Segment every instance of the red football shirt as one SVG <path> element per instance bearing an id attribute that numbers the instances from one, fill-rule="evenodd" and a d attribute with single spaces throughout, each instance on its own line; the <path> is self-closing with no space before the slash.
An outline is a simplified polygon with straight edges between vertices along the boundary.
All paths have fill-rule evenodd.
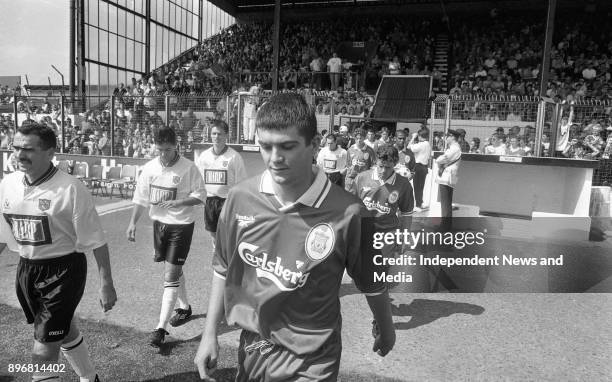
<path id="1" fill-rule="evenodd" d="M 215 275 L 225 279 L 225 309 L 227 322 L 257 333 L 274 343 L 279 344 L 298 354 L 312 353 L 321 347 L 331 335 L 339 331 L 341 321 L 339 291 L 345 268 L 363 293 L 376 294 L 383 293 L 386 287 L 384 283 L 374 282 L 375 267 L 372 260 L 374 253 L 371 243 L 373 228 L 372 220 L 360 200 L 330 182 L 323 171 L 315 168 L 317 174 L 314 182 L 304 195 L 288 207 L 281 205 L 272 188 L 272 179 L 268 172 L 244 182 L 230 191 L 219 221 L 216 249 L 213 264 Z"/>

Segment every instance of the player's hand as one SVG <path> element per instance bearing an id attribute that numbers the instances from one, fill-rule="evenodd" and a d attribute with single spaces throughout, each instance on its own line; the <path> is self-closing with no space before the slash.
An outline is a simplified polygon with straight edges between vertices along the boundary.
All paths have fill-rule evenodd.
<path id="1" fill-rule="evenodd" d="M 126 236 L 129 242 L 130 241 L 135 242 L 136 230 L 136 228 L 135 224 L 130 223 L 126 231 Z"/>
<path id="2" fill-rule="evenodd" d="M 200 344 L 195 357 L 194 362 L 197 367 L 201 379 L 206 381 L 213 382 L 216 380 L 210 376 L 216 370 L 219 351 L 219 347 L 216 335 L 212 338 L 203 338 Z"/>
<path id="3" fill-rule="evenodd" d="M 379 327 L 376 321 L 373 322 L 372 334 L 374 338 L 373 351 L 377 353 L 379 356 L 384 357 L 393 349 L 396 339 L 395 331 L 393 327 L 386 333 L 381 332 Z"/>
<path id="4" fill-rule="evenodd" d="M 111 310 L 114 306 L 117 300 L 116 292 L 112 281 L 109 283 L 103 283 L 100 289 L 100 303 L 102 308 L 104 312 Z"/>

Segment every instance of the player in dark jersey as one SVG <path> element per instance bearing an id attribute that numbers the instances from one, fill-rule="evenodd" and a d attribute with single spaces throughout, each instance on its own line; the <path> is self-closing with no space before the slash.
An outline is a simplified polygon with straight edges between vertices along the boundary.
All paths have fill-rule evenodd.
<path id="1" fill-rule="evenodd" d="M 380 145 L 376 151 L 376 160 L 375 167 L 358 175 L 351 191 L 360 198 L 368 209 L 375 214 L 375 223 L 377 231 L 387 231 L 409 229 L 411 224 L 411 218 L 414 206 L 413 191 L 409 181 L 395 172 L 395 167 L 399 160 L 399 154 L 396 147 L 389 145 Z"/>
<path id="2" fill-rule="evenodd" d="M 358 174 L 371 168 L 375 160 L 375 154 L 372 148 L 371 148 L 365 144 L 365 130 L 359 128 L 354 131 L 355 143 L 347 151 L 347 167 L 348 167 L 345 180 L 345 189 L 350 190 L 355 178 Z"/>
<path id="3" fill-rule="evenodd" d="M 395 339 L 387 290 L 383 282 L 375 282 L 372 242 L 373 227 L 360 200 L 329 181 L 321 168 L 311 166 L 316 128 L 314 112 L 299 94 L 283 93 L 273 97 L 259 110 L 256 123 L 262 156 L 267 169 L 263 174 L 245 181 L 230 191 L 218 225 L 216 250 L 213 262 L 214 274 L 206 323 L 201 342 L 194 361 L 202 378 L 208 377 L 216 364 L 218 355 L 217 326 L 224 313 L 229 325 L 237 324 L 243 329 L 239 349 L 238 381 L 256 380 L 279 381 L 306 379 L 314 381 L 332 381 L 337 380 L 341 350 L 339 289 L 345 268 L 366 297 L 380 328 L 373 349 L 383 356 L 392 349 Z"/>
<path id="4" fill-rule="evenodd" d="M 105 312 L 113 307 L 116 300 L 116 294 L 113 284 L 108 249 L 102 228 L 90 193 L 79 180 L 55 168 L 51 161 L 54 155 L 57 141 L 54 132 L 46 126 L 33 123 L 21 127 L 15 136 L 13 147 L 19 171 L 6 176 L 0 185 L 1 212 L 4 218 L 0 220 L 0 252 L 8 245 L 11 250 L 19 253 L 20 259 L 17 270 L 16 285 L 17 296 L 27 319 L 28 323 L 34 323 L 34 344 L 31 356 L 32 362 L 40 370 L 35 370 L 32 381 L 59 381 L 59 374 L 43 367 L 57 363 L 61 351 L 72 366 L 82 382 L 99 381 L 98 377 L 89 357 L 87 347 L 73 317 L 84 291 L 87 272 L 87 263 L 84 253 L 93 250 L 101 280 L 100 291 L 100 302 Z"/>

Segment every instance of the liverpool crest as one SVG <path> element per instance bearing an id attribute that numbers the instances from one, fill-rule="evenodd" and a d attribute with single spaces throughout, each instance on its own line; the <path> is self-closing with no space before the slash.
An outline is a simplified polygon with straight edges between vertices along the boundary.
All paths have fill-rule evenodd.
<path id="1" fill-rule="evenodd" d="M 50 207 L 51 201 L 48 199 L 39 199 L 39 202 L 38 207 L 41 211 L 45 211 L 49 209 Z"/>
<path id="2" fill-rule="evenodd" d="M 329 224 L 325 223 L 320 223 L 313 227 L 309 232 L 306 238 L 305 245 L 305 250 L 308 257 L 312 260 L 318 261 L 326 258 L 331 252 L 335 243 L 335 235 L 333 230 Z"/>
<path id="3" fill-rule="evenodd" d="M 173 176 L 173 180 L 172 178 L 173 184 L 178 185 L 180 183 L 181 177 L 179 176 Z"/>
<path id="4" fill-rule="evenodd" d="M 397 192 L 396 190 L 391 192 L 388 198 L 388 202 L 392 204 L 398 201 L 399 195 L 398 190 Z"/>

